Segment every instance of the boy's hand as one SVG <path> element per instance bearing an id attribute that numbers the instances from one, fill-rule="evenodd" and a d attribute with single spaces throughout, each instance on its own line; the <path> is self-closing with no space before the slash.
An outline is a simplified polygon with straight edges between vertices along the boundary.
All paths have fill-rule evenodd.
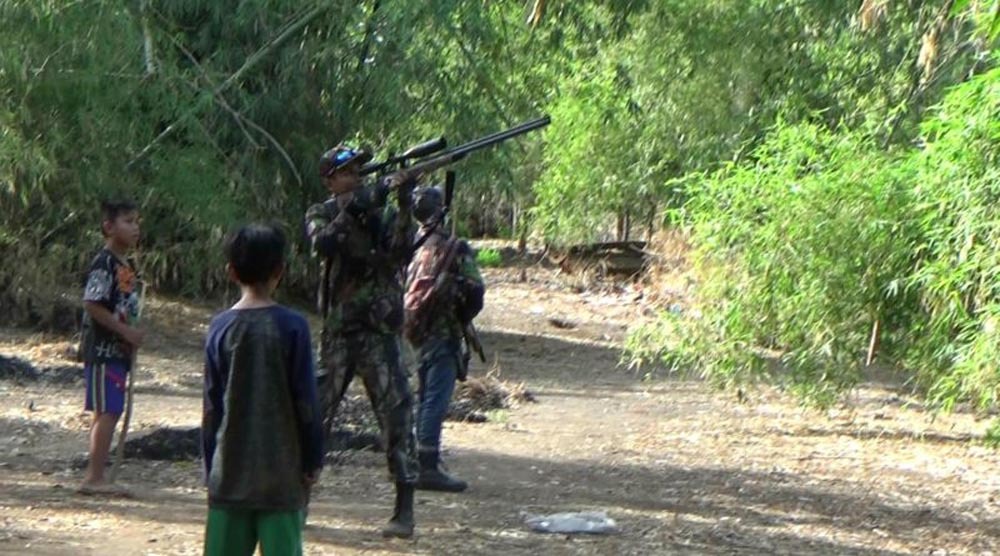
<path id="1" fill-rule="evenodd" d="M 312 486 L 318 482 L 321 472 L 322 471 L 318 469 L 310 473 L 303 473 L 303 483 L 307 486 Z"/>
<path id="2" fill-rule="evenodd" d="M 124 340 L 130 344 L 134 348 L 140 347 L 143 341 L 145 333 L 143 330 L 135 327 L 126 327 L 121 334 Z"/>

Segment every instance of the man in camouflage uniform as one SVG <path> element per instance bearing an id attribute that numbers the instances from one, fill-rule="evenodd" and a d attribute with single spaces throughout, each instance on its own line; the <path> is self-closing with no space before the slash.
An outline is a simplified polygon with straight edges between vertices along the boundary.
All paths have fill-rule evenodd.
<path id="1" fill-rule="evenodd" d="M 420 389 L 417 422 L 418 453 L 420 472 L 417 484 L 418 489 L 454 492 L 465 491 L 467 483 L 451 476 L 443 469 L 440 458 L 441 430 L 457 380 L 465 380 L 469 360 L 468 351 L 463 349 L 464 330 L 483 307 L 484 284 L 471 249 L 467 243 L 447 233 L 443 224 L 445 214 L 444 195 L 440 188 L 428 187 L 416 191 L 414 215 L 421 225 L 418 235 L 420 245 L 408 270 L 405 304 L 407 320 L 405 330 L 407 338 L 419 352 L 420 362 L 419 371 Z"/>
<path id="2" fill-rule="evenodd" d="M 321 156 L 320 174 L 331 196 L 328 200 L 310 207 L 306 215 L 306 228 L 315 253 L 323 260 L 321 289 L 319 293 L 320 311 L 324 318 L 318 376 L 320 398 L 328 434 L 338 406 L 355 374 L 361 376 L 379 422 L 387 452 L 388 467 L 396 485 L 396 501 L 393 516 L 383 531 L 384 536 L 410 537 L 414 527 L 413 509 L 414 485 L 417 478 L 412 421 L 412 395 L 401 357 L 400 334 L 403 319 L 401 275 L 412 249 L 412 183 L 401 183 L 399 177 L 391 176 L 389 180 L 363 187 L 359 169 L 372 158 L 369 153 L 339 145 Z M 396 191 L 398 210 L 387 202 L 391 190 Z"/>

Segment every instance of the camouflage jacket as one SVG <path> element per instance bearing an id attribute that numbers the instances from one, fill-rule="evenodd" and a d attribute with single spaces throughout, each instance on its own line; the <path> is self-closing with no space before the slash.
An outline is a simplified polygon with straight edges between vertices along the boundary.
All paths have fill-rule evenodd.
<path id="1" fill-rule="evenodd" d="M 413 238 L 413 222 L 408 203 L 399 209 L 383 203 L 348 203 L 343 207 L 336 197 L 308 208 L 305 219 L 307 233 L 311 242 L 314 255 L 321 259 L 322 273 L 318 298 L 327 333 L 375 332 L 398 333 L 402 325 L 402 274 L 409 259 Z"/>
<path id="2" fill-rule="evenodd" d="M 464 325 L 472 320 L 483 307 L 485 290 L 484 282 L 477 265 L 474 251 L 466 242 L 461 241 L 454 259 L 449 268 L 444 269 L 445 286 L 443 298 L 435 305 L 422 334 L 422 344 L 434 339 L 458 339 L 462 337 Z M 414 255 L 407 272 L 407 295 L 412 295 L 414 291 L 413 285 L 417 280 L 438 278 L 431 275 L 441 259 L 447 255 L 450 235 L 439 227 L 430 230 L 422 227 L 418 235 L 431 234 Z M 407 307 L 412 304 L 411 299 L 407 299 Z"/>

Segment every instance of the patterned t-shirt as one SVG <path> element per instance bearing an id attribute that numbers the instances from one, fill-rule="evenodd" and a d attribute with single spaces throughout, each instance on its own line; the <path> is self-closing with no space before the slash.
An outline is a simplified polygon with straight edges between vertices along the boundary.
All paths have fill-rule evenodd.
<path id="1" fill-rule="evenodd" d="M 138 319 L 140 287 L 136 270 L 131 261 L 122 261 L 107 248 L 103 248 L 94 258 L 88 272 L 83 298 L 83 302 L 96 302 L 108 309 L 119 321 L 134 325 Z M 84 311 L 83 326 L 83 358 L 86 363 L 129 360 L 131 348 L 120 336 L 91 319 L 88 313 Z"/>

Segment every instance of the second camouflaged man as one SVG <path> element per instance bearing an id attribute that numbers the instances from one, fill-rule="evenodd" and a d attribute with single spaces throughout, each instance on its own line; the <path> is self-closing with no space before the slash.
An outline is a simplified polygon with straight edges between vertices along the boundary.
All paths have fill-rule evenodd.
<path id="1" fill-rule="evenodd" d="M 417 445 L 420 470 L 417 489 L 453 492 L 465 491 L 467 483 L 445 472 L 440 456 L 442 425 L 458 380 L 464 381 L 468 371 L 469 353 L 462 347 L 471 322 L 483 307 L 485 288 L 470 245 L 445 231 L 444 220 L 446 215 L 445 194 L 439 187 L 424 187 L 416 191 L 414 215 L 421 225 L 417 241 L 419 245 L 408 270 L 405 295 L 406 323 L 404 330 L 408 340 L 419 353 L 419 406 L 417 420 Z"/>

